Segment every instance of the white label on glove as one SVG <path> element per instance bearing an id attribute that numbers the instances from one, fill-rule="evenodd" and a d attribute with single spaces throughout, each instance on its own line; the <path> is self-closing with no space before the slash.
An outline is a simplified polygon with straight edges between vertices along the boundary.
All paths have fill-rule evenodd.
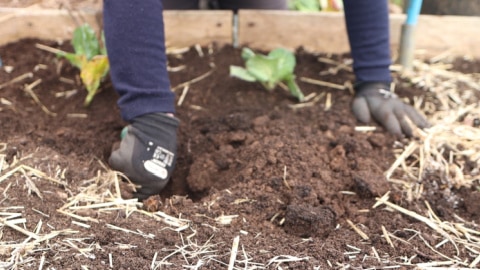
<path id="1" fill-rule="evenodd" d="M 157 146 L 153 154 L 152 158 L 161 162 L 164 164 L 164 167 L 171 166 L 173 162 L 174 157 L 174 153 L 171 152 L 166 149 L 159 146 Z"/>
<path id="2" fill-rule="evenodd" d="M 174 159 L 174 153 L 162 147 L 157 146 L 154 151 L 153 156 L 152 154 L 152 159 L 144 161 L 144 168 L 149 172 L 158 177 L 162 179 L 167 179 L 168 173 L 167 167 L 171 167 Z M 149 141 L 149 145 L 153 145 L 153 143 Z"/>
<path id="3" fill-rule="evenodd" d="M 378 90 L 381 95 L 386 99 L 393 98 L 397 98 L 397 95 L 394 93 L 385 89 L 380 89 Z"/>
<path id="4" fill-rule="evenodd" d="M 144 168 L 149 172 L 158 177 L 162 179 L 166 179 L 168 175 L 168 171 L 165 168 L 163 163 L 158 160 L 152 159 L 153 160 L 148 160 L 144 162 Z"/>

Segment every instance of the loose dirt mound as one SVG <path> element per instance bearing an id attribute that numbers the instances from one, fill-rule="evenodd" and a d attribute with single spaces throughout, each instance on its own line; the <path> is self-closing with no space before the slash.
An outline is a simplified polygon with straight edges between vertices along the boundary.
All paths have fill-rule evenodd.
<path id="1" fill-rule="evenodd" d="M 50 41 L 24 40 L 1 48 L 3 65 L 14 67 L 11 73 L 0 71 L 0 85 L 26 73 L 25 78 L 0 87 L 0 140 L 1 146 L 0 211 L 4 215 L 0 249 L 3 261 L 16 263 L 19 268 L 36 269 L 41 265 L 58 269 L 101 269 L 111 266 L 115 269 L 182 269 L 188 266 L 193 269 L 227 269 L 235 237 L 240 236 L 235 269 L 305 269 L 349 266 L 355 269 L 392 266 L 406 267 L 426 262 L 448 261 L 468 266 L 478 255 L 478 235 L 474 224 L 479 222 L 477 180 L 471 188 L 434 187 L 440 180 L 432 173 L 419 200 L 408 200 L 409 195 L 386 180 L 384 174 L 396 160 L 394 149 L 409 144 L 412 140 L 397 141 L 378 127 L 376 131 L 362 132 L 354 130 L 357 123 L 350 111 L 351 93 L 347 90 L 339 90 L 298 82 L 306 95 L 315 94 L 310 106 L 298 106 L 293 98 L 280 88 L 269 94 L 261 86 L 229 78 L 229 65 L 243 65 L 239 50 L 229 47 L 203 49 L 203 57 L 193 48 L 182 54 L 169 55 L 171 81 L 178 98 L 177 115 L 180 120 L 178 163 L 171 182 L 163 193 L 143 205 L 157 213 L 140 212 L 142 205 L 118 198 L 117 177 L 103 166 L 124 125 L 115 103 L 118 97 L 107 80 L 89 109 L 82 106 L 85 95 L 76 70 L 63 60 L 35 48 L 36 43 L 58 46 Z M 354 79 L 348 68 L 321 75 L 334 66 L 318 60 L 320 56 L 298 50 L 296 74 L 300 77 L 316 78 L 340 85 Z M 428 216 L 424 201 L 429 202 L 439 219 L 462 223 L 469 228 L 473 243 L 460 245 L 447 229 L 428 226 L 425 221 L 395 209 L 397 205 Z M 400 96 L 431 96 L 397 77 L 397 91 Z M 390 190 L 390 206 L 371 207 Z M 205 74 L 206 78 L 185 87 L 180 84 Z M 349 59 L 347 55 L 328 57 L 339 62 Z M 29 92 L 24 88 L 38 80 L 42 80 Z M 479 64 L 472 62 L 469 69 L 478 70 Z M 20 218 L 26 218 L 16 226 L 10 226 Z M 32 246 L 21 246 L 22 241 Z"/>

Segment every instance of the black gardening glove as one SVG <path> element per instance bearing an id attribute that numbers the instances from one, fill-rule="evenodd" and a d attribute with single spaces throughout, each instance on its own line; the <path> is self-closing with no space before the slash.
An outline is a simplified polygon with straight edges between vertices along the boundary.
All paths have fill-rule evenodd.
<path id="1" fill-rule="evenodd" d="M 133 183 L 140 186 L 133 195 L 141 200 L 145 199 L 152 195 L 158 194 L 165 186 L 168 182 L 174 168 L 176 160 L 176 133 L 179 123 L 178 119 L 162 113 L 154 113 L 140 116 L 134 119 L 131 125 L 127 126 L 127 130 L 123 137 L 119 148 L 113 151 L 109 159 L 109 163 L 113 169 L 123 172 Z"/>
<path id="2" fill-rule="evenodd" d="M 360 83 L 355 88 L 356 91 L 352 106 L 353 113 L 360 122 L 367 123 L 371 121 L 371 116 L 391 133 L 398 136 L 412 136 L 412 128 L 406 118 L 407 116 L 411 121 L 411 122 L 420 128 L 424 128 L 429 126 L 429 124 L 425 118 L 411 106 L 400 100 L 395 94 L 390 92 L 387 84 L 383 83 Z"/>

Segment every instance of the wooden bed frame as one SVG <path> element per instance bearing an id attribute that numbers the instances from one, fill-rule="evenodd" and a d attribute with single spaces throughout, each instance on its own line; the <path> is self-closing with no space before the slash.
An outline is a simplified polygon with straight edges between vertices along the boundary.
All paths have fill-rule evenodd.
<path id="1" fill-rule="evenodd" d="M 183 47 L 197 44 L 202 45 L 207 45 L 212 43 L 245 46 L 260 50 L 269 50 L 279 47 L 295 49 L 301 46 L 308 51 L 328 53 L 344 53 L 349 51 L 348 41 L 345 28 L 343 14 L 323 12 L 309 13 L 289 11 L 241 10 L 236 16 L 230 11 L 205 11 L 165 11 L 164 15 L 167 46 L 176 47 Z M 97 29 L 101 27 L 101 10 L 81 11 L 73 11 L 33 8 L 0 8 L 0 45 L 15 41 L 24 38 L 35 38 L 55 40 L 69 40 L 76 26 L 84 22 L 88 23 Z M 453 55 L 480 58 L 480 37 L 479 33 L 480 17 L 446 16 L 420 15 L 415 42 L 419 57 L 425 56 L 430 57 L 446 52 Z M 398 49 L 401 26 L 405 19 L 405 15 L 392 15 L 390 17 L 391 39 L 391 45 L 394 52 Z"/>

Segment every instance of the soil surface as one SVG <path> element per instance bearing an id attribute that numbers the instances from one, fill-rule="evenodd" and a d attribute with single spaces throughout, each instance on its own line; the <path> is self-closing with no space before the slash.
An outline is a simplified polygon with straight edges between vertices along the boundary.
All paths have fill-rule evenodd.
<path id="1" fill-rule="evenodd" d="M 169 55 L 170 77 L 178 99 L 177 116 L 181 121 L 178 137 L 178 162 L 172 180 L 163 193 L 145 203 L 143 207 L 185 221 L 186 226 L 181 228 L 138 211 L 132 214 L 124 209 L 88 209 L 78 214 L 86 218 L 82 219 L 57 211 L 95 182 L 99 187 L 108 172 L 107 158 L 124 125 L 116 105 L 117 96 L 108 78 L 89 108 L 82 107 L 86 92 L 81 85 L 77 70 L 51 53 L 35 48 L 36 42 L 70 51 L 70 44 L 60 45 L 50 41 L 24 40 L 0 48 L 4 68 L 0 72 L 0 156 L 0 212 L 17 212 L 25 221 L 16 225 L 42 236 L 54 231 L 64 232 L 46 243 L 41 241 L 17 254 L 12 247 L 0 249 L 1 261 L 6 262 L 16 253 L 16 269 L 124 269 L 227 269 L 235 238 L 240 236 L 234 269 L 347 269 L 385 268 L 408 269 L 420 263 L 446 261 L 442 254 L 471 262 L 476 254 L 447 242 L 435 248 L 444 238 L 423 222 L 383 206 L 372 208 L 377 199 L 389 191 L 392 203 L 425 215 L 427 201 L 441 219 L 480 224 L 477 189 L 450 189 L 451 198 L 431 190 L 427 184 L 421 200 L 408 202 L 405 194 L 385 179 L 384 173 L 395 160 L 394 145 L 406 145 L 410 140 L 394 138 L 377 125 L 376 131 L 360 132 L 355 130 L 357 122 L 350 111 L 352 96 L 348 90 L 338 90 L 297 81 L 306 95 L 314 93 L 320 98 L 311 106 L 292 108 L 296 101 L 280 88 L 270 93 L 258 85 L 229 77 L 229 65 L 243 65 L 239 49 L 223 47 L 202 48 L 202 55 L 193 47 L 183 54 Z M 297 53 L 296 76 L 314 78 L 342 85 L 354 79 L 352 72 L 341 70 L 335 75 L 319 76 L 331 65 L 317 61 L 320 56 L 341 62 L 349 59 L 347 55 L 338 56 L 312 55 L 299 49 Z M 27 236 L 1 219 L 0 241 L 1 245 L 20 244 Z M 428 95 L 396 77 L 397 93 L 404 97 Z M 211 71 L 207 77 L 185 88 L 176 86 Z M 32 76 L 6 85 L 2 85 L 30 71 Z M 478 72 L 479 62 L 459 66 Z M 24 89 L 40 79 L 30 92 Z M 10 175 L 10 170 L 25 165 Z M 4 66 L 14 67 L 8 73 Z M 29 168 L 34 168 L 43 173 L 36 173 Z"/>

